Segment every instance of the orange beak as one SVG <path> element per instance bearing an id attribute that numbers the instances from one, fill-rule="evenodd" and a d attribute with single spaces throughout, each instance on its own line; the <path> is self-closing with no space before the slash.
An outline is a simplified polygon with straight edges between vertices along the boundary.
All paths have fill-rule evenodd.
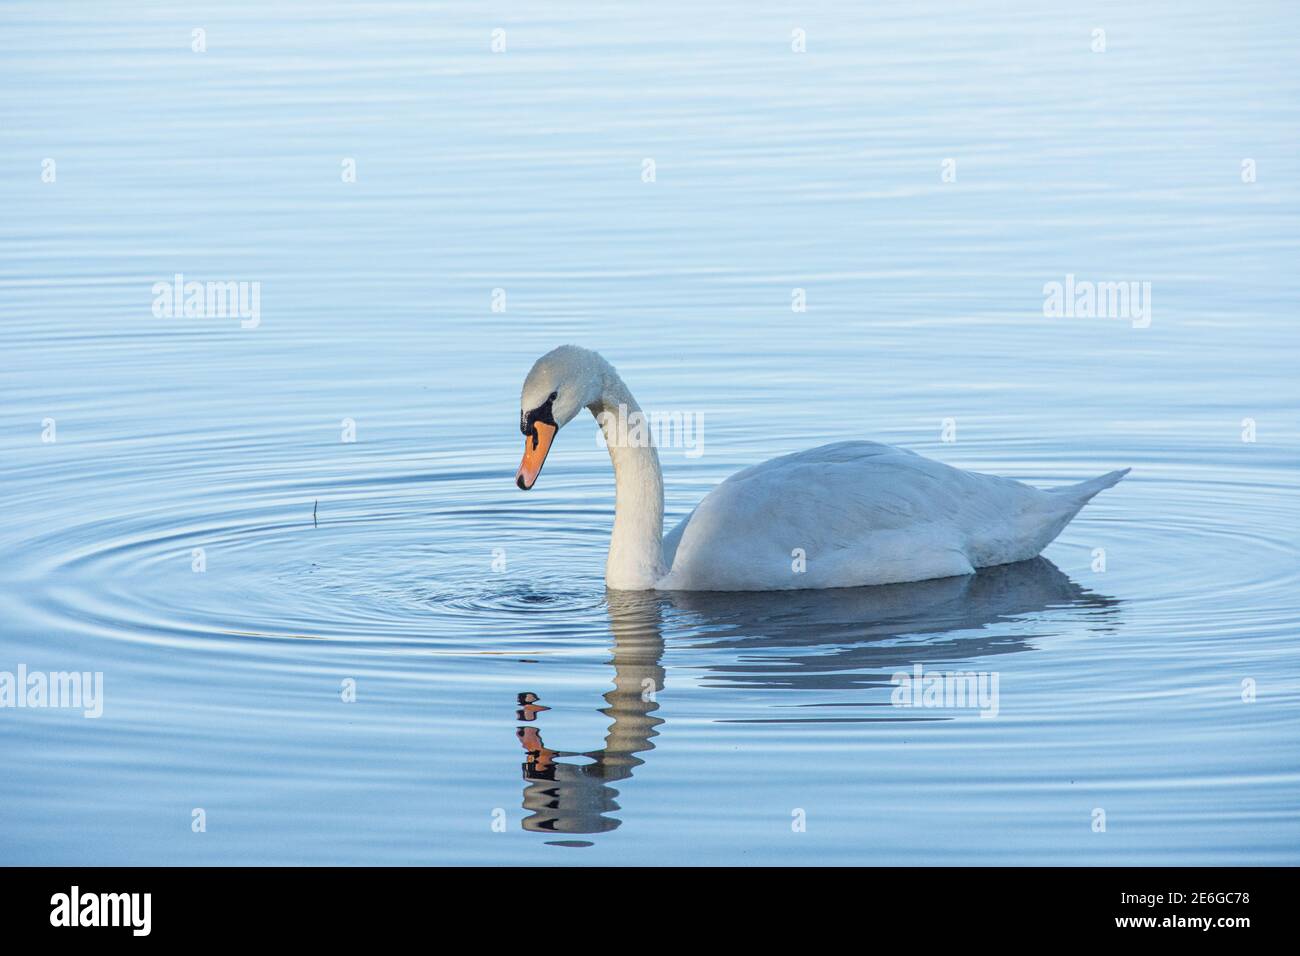
<path id="1" fill-rule="evenodd" d="M 556 425 L 538 421 L 533 423 L 531 434 L 525 436 L 525 448 L 523 458 L 516 476 L 516 485 L 523 490 L 530 490 L 537 479 L 558 429 Z"/>

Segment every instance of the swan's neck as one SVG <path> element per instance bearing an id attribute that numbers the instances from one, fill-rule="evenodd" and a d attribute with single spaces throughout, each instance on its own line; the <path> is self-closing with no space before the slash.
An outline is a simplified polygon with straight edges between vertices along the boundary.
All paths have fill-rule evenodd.
<path id="1" fill-rule="evenodd" d="M 615 517 L 606 566 L 606 583 L 611 588 L 626 590 L 650 590 L 666 572 L 663 561 L 662 540 L 664 501 L 662 475 L 657 454 L 650 437 L 648 426 L 634 427 L 641 410 L 622 380 L 610 369 L 604 382 L 600 399 L 588 407 L 602 428 L 614 468 L 616 483 Z"/>

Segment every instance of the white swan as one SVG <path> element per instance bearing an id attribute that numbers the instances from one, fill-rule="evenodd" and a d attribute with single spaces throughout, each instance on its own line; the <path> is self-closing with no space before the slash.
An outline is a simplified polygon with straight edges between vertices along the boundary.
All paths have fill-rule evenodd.
<path id="1" fill-rule="evenodd" d="M 616 478 L 616 509 L 605 574 L 608 587 L 625 590 L 746 591 L 844 587 L 905 582 L 973 573 L 976 568 L 1026 560 L 1037 555 L 1095 494 L 1122 479 L 1128 468 L 1064 488 L 1040 490 L 1011 479 L 960 470 L 896 447 L 865 441 L 839 442 L 779 457 L 736 473 L 710 492 L 673 530 L 663 537 L 663 483 L 658 457 L 652 443 L 618 442 L 617 415 L 639 413 L 639 407 L 615 369 L 597 352 L 564 345 L 538 359 L 525 380 L 521 396 L 521 425 L 526 449 L 515 481 L 520 489 L 532 488 L 557 432 L 586 406 L 603 427 Z"/>

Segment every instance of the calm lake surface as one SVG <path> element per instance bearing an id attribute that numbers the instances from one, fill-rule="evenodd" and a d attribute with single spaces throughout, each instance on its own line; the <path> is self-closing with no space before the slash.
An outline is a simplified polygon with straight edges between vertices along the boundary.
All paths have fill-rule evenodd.
<path id="1" fill-rule="evenodd" d="M 0 708 L 0 862 L 11 864 L 536 863 L 1300 864 L 1300 525 L 1297 303 L 1300 299 L 1300 12 L 1290 3 L 1008 4 L 790 8 L 664 3 L 640 8 L 389 3 L 9 4 L 0 11 L 0 670 L 103 672 L 102 717 L 69 708 Z M 727 474 L 768 457 L 846 438 L 893 442 L 954 465 L 1052 486 L 1132 465 L 1036 562 L 915 586 L 768 595 L 618 595 L 602 585 L 615 486 L 588 417 L 563 430 L 535 490 L 517 491 L 519 387 L 533 359 L 564 341 L 601 350 L 647 408 L 691 415 L 703 444 L 662 448 L 670 525 Z M 1067 280 L 1150 283 L 1148 320 L 1045 316 L 1044 285 Z M 155 283 L 189 280 L 259 283 L 258 318 L 155 316 Z M 997 710 L 893 706 L 893 674 L 973 672 L 998 678 Z"/>

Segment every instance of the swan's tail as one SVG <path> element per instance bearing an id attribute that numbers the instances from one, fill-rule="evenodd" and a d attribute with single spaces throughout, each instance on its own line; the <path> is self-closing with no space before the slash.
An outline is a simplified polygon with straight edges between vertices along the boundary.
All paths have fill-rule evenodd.
<path id="1" fill-rule="evenodd" d="M 1113 486 L 1130 472 L 1131 468 L 1123 468 L 1080 483 L 1056 489 L 1052 489 L 1052 493 L 1058 495 L 1072 503 L 1076 509 L 1080 507 L 1101 491 Z"/>

